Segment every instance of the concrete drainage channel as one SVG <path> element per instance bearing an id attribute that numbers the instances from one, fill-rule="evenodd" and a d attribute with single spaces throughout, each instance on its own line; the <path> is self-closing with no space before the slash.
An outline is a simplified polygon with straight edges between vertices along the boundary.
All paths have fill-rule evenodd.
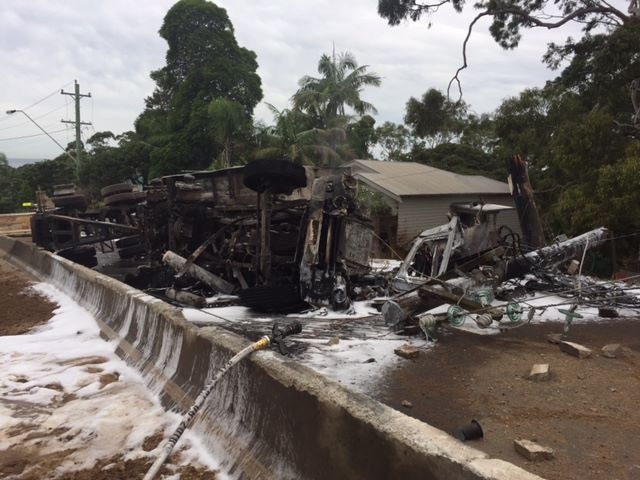
<path id="1" fill-rule="evenodd" d="M 330 478 L 369 479 L 492 479 L 533 480 L 539 477 L 463 444 L 446 433 L 342 386 L 299 364 L 268 352 L 258 352 L 234 367 L 220 382 L 192 424 L 214 456 L 221 460 L 223 470 L 232 478 L 261 479 L 325 479 Z M 118 355 L 143 374 L 147 386 L 160 395 L 166 408 L 184 412 L 220 366 L 249 344 L 248 340 L 218 327 L 197 328 L 186 321 L 179 310 L 111 278 L 11 238 L 0 236 L 0 250 L 10 262 L 63 290 L 96 318 L 105 337 L 118 343 Z"/>

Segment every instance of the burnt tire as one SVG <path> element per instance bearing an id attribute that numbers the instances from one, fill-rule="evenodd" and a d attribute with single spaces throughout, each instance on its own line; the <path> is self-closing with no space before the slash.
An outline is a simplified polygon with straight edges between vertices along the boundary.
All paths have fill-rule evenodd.
<path id="1" fill-rule="evenodd" d="M 137 203 L 139 200 L 139 195 L 135 195 L 140 192 L 124 192 L 110 195 L 104 198 L 105 205 L 131 204 Z"/>
<path id="2" fill-rule="evenodd" d="M 121 248 L 118 251 L 119 257 L 122 259 L 128 259 L 136 257 L 136 256 L 144 254 L 146 251 L 144 246 L 140 244 L 136 245 L 130 246 L 129 247 Z"/>
<path id="3" fill-rule="evenodd" d="M 142 245 L 142 239 L 140 235 L 131 236 L 122 238 L 115 241 L 115 246 L 119 249 L 138 245 Z"/>
<path id="4" fill-rule="evenodd" d="M 260 159 L 252 162 L 246 165 L 243 170 L 243 182 L 246 187 L 261 194 L 269 189 L 274 193 L 290 194 L 295 189 L 307 186 L 306 170 L 302 166 L 283 159 Z"/>
<path id="5" fill-rule="evenodd" d="M 69 195 L 54 197 L 51 198 L 55 206 L 61 208 L 74 208 L 80 210 L 86 209 L 87 205 L 86 197 L 81 194 L 72 194 L 74 195 Z"/>
<path id="6" fill-rule="evenodd" d="M 271 313 L 273 312 L 286 313 L 297 312 L 308 308 L 308 305 L 302 300 L 297 286 L 293 285 L 277 285 L 275 286 L 258 286 L 248 288 L 239 292 L 240 304 L 259 312 Z"/>
<path id="7" fill-rule="evenodd" d="M 95 260 L 96 251 L 95 247 L 91 246 L 80 246 L 61 250 L 55 253 L 64 258 L 68 259 L 77 263 L 85 264 L 86 261 L 90 263 L 90 259 L 94 258 Z"/>
<path id="8" fill-rule="evenodd" d="M 133 185 L 126 183 L 120 183 L 118 184 L 114 184 L 103 187 L 100 191 L 102 197 L 107 197 L 111 195 L 122 193 L 133 192 Z"/>

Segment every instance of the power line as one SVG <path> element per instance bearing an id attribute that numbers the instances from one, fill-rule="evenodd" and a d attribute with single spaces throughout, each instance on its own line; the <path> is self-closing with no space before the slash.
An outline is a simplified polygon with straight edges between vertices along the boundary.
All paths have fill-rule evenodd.
<path id="1" fill-rule="evenodd" d="M 68 82 L 68 83 L 64 85 L 59 89 L 57 89 L 51 93 L 40 99 L 28 106 L 23 108 L 19 109 L 24 111 L 29 109 L 39 104 L 55 95 L 59 92 L 59 90 L 71 84 L 73 82 Z M 6 121 L 6 120 L 10 119 L 10 117 L 6 117 L 4 118 L 0 118 L 0 122 Z"/>
<path id="2" fill-rule="evenodd" d="M 57 89 L 51 93 L 39 100 L 28 106 L 21 109 L 22 110 L 27 110 L 35 106 L 49 98 L 59 93 L 58 92 L 58 91 L 67 86 L 73 83 L 74 82 L 68 82 L 68 83 L 64 85 L 59 89 Z"/>
<path id="3" fill-rule="evenodd" d="M 49 115 L 66 107 L 66 105 L 62 105 L 44 114 L 37 116 L 33 117 L 35 121 Z M 32 122 L 27 121 L 16 125 L 0 128 L 0 132 L 1 131 L 17 128 L 26 125 L 30 124 Z"/>
<path id="4" fill-rule="evenodd" d="M 20 136 L 8 138 L 1 138 L 0 141 L 8 141 L 35 137 L 40 136 L 47 135 L 44 133 L 40 133 L 38 134 L 34 134 L 30 135 Z M 63 132 L 69 130 L 69 128 L 65 128 L 56 131 L 50 132 L 48 133 L 53 134 Z"/>

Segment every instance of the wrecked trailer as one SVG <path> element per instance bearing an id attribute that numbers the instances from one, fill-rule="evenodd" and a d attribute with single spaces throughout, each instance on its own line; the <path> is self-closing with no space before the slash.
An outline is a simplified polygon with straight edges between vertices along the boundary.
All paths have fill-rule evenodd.
<path id="1" fill-rule="evenodd" d="M 199 290 L 203 297 L 217 292 L 238 294 L 243 305 L 265 311 L 284 311 L 298 309 L 307 304 L 343 309 L 349 308 L 354 279 L 368 272 L 369 254 L 373 233 L 369 220 L 360 213 L 356 200 L 357 184 L 351 175 L 323 175 L 314 167 L 298 165 L 283 159 L 264 159 L 243 166 L 219 170 L 167 176 L 153 182 L 147 192 L 147 201 L 141 216 L 149 263 L 131 283 L 143 288 L 153 285 L 154 276 L 164 262 L 176 271 L 180 286 Z M 209 273 L 208 288 L 202 289 L 203 275 L 198 276 L 198 285 L 184 281 L 193 265 Z"/>

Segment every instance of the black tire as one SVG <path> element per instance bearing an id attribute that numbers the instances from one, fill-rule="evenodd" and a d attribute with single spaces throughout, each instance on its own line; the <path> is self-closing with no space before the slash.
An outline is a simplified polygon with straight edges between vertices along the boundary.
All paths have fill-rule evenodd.
<path id="1" fill-rule="evenodd" d="M 134 257 L 145 253 L 145 247 L 139 244 L 133 246 L 122 248 L 117 251 L 121 259 L 129 259 Z"/>
<path id="2" fill-rule="evenodd" d="M 83 262 L 90 260 L 91 258 L 95 258 L 96 252 L 95 247 L 91 246 L 80 246 L 78 247 L 74 247 L 58 251 L 56 254 L 64 258 L 74 261 L 74 262 L 84 264 Z"/>
<path id="3" fill-rule="evenodd" d="M 243 173 L 244 177 L 243 182 L 246 187 L 259 193 L 269 190 L 277 194 L 289 194 L 295 189 L 307 186 L 306 170 L 302 166 L 283 159 L 262 159 L 251 162 L 244 167 Z"/>
<path id="4" fill-rule="evenodd" d="M 121 238 L 115 241 L 115 246 L 119 249 L 138 245 L 142 244 L 142 238 L 138 235 Z"/>
<path id="5" fill-rule="evenodd" d="M 100 190 L 102 197 L 107 197 L 114 194 L 132 192 L 133 190 L 133 185 L 126 183 L 115 184 L 109 185 L 104 187 Z"/>
<path id="6" fill-rule="evenodd" d="M 87 206 L 87 202 L 85 196 L 81 194 L 75 194 L 73 195 L 68 195 L 57 197 L 52 197 L 53 202 L 55 206 L 61 208 L 66 207 L 75 208 L 79 210 L 84 210 Z"/>
<path id="7" fill-rule="evenodd" d="M 124 192 L 122 193 L 118 193 L 110 195 L 104 198 L 104 203 L 107 205 L 125 204 L 129 204 L 136 203 L 137 199 L 134 192 Z"/>
<path id="8" fill-rule="evenodd" d="M 275 286 L 261 286 L 253 287 L 240 291 L 239 296 L 241 305 L 251 308 L 259 312 L 272 313 L 272 312 L 289 313 L 300 311 L 308 308 L 308 304 L 302 301 L 298 288 L 294 285 L 277 285 Z"/>
<path id="9" fill-rule="evenodd" d="M 77 194 L 77 191 L 74 185 L 70 187 L 62 188 L 63 187 L 58 187 L 54 188 L 53 193 L 53 197 L 58 197 L 72 195 Z"/>

